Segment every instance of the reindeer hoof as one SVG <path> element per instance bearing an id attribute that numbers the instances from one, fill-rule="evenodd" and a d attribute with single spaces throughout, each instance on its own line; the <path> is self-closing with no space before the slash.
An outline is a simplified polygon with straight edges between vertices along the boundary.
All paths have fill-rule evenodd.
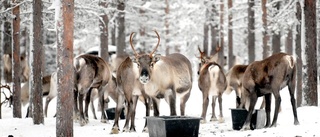
<path id="1" fill-rule="evenodd" d="M 209 120 L 211 121 L 217 121 L 219 120 L 215 117 L 214 117 Z"/>
<path id="2" fill-rule="evenodd" d="M 122 132 L 129 132 L 129 129 L 128 128 L 124 128 Z"/>
<path id="3" fill-rule="evenodd" d="M 113 129 L 112 127 L 111 134 L 119 134 L 119 128 L 115 127 Z"/>
<path id="4" fill-rule="evenodd" d="M 244 125 L 241 129 L 240 131 L 244 131 L 252 129 L 250 127 L 250 125 Z"/>
<path id="5" fill-rule="evenodd" d="M 104 123 L 109 123 L 108 120 L 104 119 L 100 119 L 102 120 L 99 122 Z"/>
<path id="6" fill-rule="evenodd" d="M 79 120 L 80 126 L 83 126 L 87 124 L 86 120 L 81 120 L 80 122 Z"/>
<path id="7" fill-rule="evenodd" d="M 130 132 L 136 132 L 135 128 L 131 128 L 133 129 L 130 129 Z"/>
<path id="8" fill-rule="evenodd" d="M 145 127 L 142 132 L 147 133 L 148 133 L 148 127 Z"/>
<path id="9" fill-rule="evenodd" d="M 200 122 L 201 124 L 205 124 L 206 122 L 205 118 L 204 120 L 203 118 Z"/>
<path id="10" fill-rule="evenodd" d="M 220 122 L 218 123 L 224 123 L 225 121 L 226 120 L 222 117 L 220 117 L 218 121 Z"/>

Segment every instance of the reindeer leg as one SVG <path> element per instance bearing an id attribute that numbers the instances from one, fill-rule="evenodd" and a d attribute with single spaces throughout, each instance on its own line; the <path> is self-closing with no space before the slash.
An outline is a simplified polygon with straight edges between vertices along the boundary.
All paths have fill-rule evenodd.
<path id="1" fill-rule="evenodd" d="M 122 110 L 124 106 L 125 99 L 123 94 L 119 94 L 118 97 L 116 106 L 115 115 L 114 124 L 111 131 L 111 134 L 118 134 L 120 130 L 119 127 L 119 118 Z M 128 117 L 126 114 L 126 118 Z"/>
<path id="2" fill-rule="evenodd" d="M 154 111 L 154 116 L 159 116 L 159 108 L 160 100 L 158 98 L 154 97 L 153 96 L 152 100 Z"/>
<path id="3" fill-rule="evenodd" d="M 83 106 L 83 99 L 84 95 L 83 94 L 79 94 L 79 101 L 78 99 L 79 103 L 80 119 L 80 126 L 84 126 L 86 123 L 86 121 L 84 117 Z"/>
<path id="4" fill-rule="evenodd" d="M 271 125 L 271 127 L 276 127 L 278 114 L 279 110 L 279 107 L 281 102 L 281 98 L 279 92 L 279 90 L 273 90 L 273 94 L 275 99 L 275 109 L 274 114 L 273 121 Z"/>
<path id="5" fill-rule="evenodd" d="M 74 91 L 74 119 L 76 122 L 80 119 L 79 115 L 80 117 L 78 106 L 78 92 L 76 91 Z"/>
<path id="6" fill-rule="evenodd" d="M 209 101 L 208 94 L 204 93 L 203 94 L 203 101 L 202 108 L 202 112 L 201 119 L 202 117 L 201 123 L 206 123 L 206 117 L 207 109 Z"/>
<path id="7" fill-rule="evenodd" d="M 98 119 L 97 118 L 95 111 L 94 103 L 94 99 L 91 95 L 90 100 L 90 102 L 91 110 L 93 114 L 94 119 Z"/>
<path id="8" fill-rule="evenodd" d="M 131 110 L 131 121 L 130 132 L 136 132 L 135 127 L 135 112 L 138 99 L 139 96 L 133 96 L 132 101 L 132 106 L 130 112 Z"/>
<path id="9" fill-rule="evenodd" d="M 152 104 L 151 100 L 151 97 L 150 97 L 146 95 L 144 95 L 145 102 L 144 106 L 145 104 L 146 110 L 146 117 L 149 117 L 150 116 L 151 102 Z M 145 124 L 144 128 L 142 132 L 148 132 L 147 121 L 148 120 L 145 120 Z"/>
<path id="10" fill-rule="evenodd" d="M 102 89 L 104 88 L 100 87 L 98 89 L 99 98 L 101 113 L 101 123 L 108 123 L 107 117 L 105 111 L 105 107 L 104 104 L 105 106 L 104 101 L 104 91 Z"/>
<path id="11" fill-rule="evenodd" d="M 219 117 L 219 123 L 223 123 L 225 121 L 223 116 L 223 112 L 222 101 L 222 93 L 220 93 L 218 97 L 219 107 L 220 114 Z"/>
<path id="12" fill-rule="evenodd" d="M 87 123 L 88 123 L 89 120 L 88 115 L 88 108 L 90 101 L 91 92 L 92 88 L 88 89 L 90 90 L 85 94 L 85 106 L 84 117 Z"/>
<path id="13" fill-rule="evenodd" d="M 265 106 L 266 118 L 267 118 L 265 128 L 269 127 L 271 123 L 270 122 L 270 118 L 271 104 L 271 94 L 268 94 L 264 95 Z"/>
<path id="14" fill-rule="evenodd" d="M 290 97 L 292 107 L 294 118 L 294 125 L 299 125 L 299 121 L 297 115 L 296 101 L 294 96 L 295 94 L 295 76 L 297 75 L 293 75 L 293 77 L 291 81 L 289 82 L 288 86 Z"/>
<path id="15" fill-rule="evenodd" d="M 183 116 L 185 115 L 185 105 L 190 96 L 190 91 L 187 91 L 188 93 L 184 95 L 184 96 L 180 98 L 180 115 Z"/>
<path id="16" fill-rule="evenodd" d="M 250 96 L 250 103 L 248 112 L 246 120 L 241 130 L 247 130 L 251 129 L 250 126 L 252 115 L 257 99 L 257 93 L 256 95 L 255 91 L 251 91 L 253 92 L 248 92 Z"/>
<path id="17" fill-rule="evenodd" d="M 169 93 L 168 95 L 165 95 L 165 99 L 168 104 L 169 104 L 170 110 L 170 116 L 176 116 L 177 115 L 176 112 L 176 98 L 174 93 L 176 92 L 172 90 L 173 93 Z M 167 91 L 166 93 L 168 93 Z"/>
<path id="18" fill-rule="evenodd" d="M 52 97 L 48 96 L 47 95 L 46 99 L 44 113 L 45 117 L 47 117 L 48 106 L 50 102 L 52 99 Z"/>
<path id="19" fill-rule="evenodd" d="M 210 120 L 211 121 L 217 121 L 218 120 L 215 113 L 215 108 L 217 97 L 218 96 L 212 96 L 212 105 L 211 103 L 212 109 L 212 116 Z"/>
<path id="20" fill-rule="evenodd" d="M 132 100 L 133 97 L 130 98 L 132 99 L 127 98 L 126 97 L 127 104 L 126 102 L 127 106 L 126 112 L 127 110 L 126 115 L 127 113 L 126 117 L 126 120 L 123 128 L 123 132 L 129 132 L 129 122 L 131 117 L 132 111 Z"/>

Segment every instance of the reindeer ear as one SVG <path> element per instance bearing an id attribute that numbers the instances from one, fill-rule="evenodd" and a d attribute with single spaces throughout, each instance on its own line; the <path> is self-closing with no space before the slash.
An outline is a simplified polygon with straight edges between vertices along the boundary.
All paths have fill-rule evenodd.
<path id="1" fill-rule="evenodd" d="M 138 61 L 136 57 L 134 56 L 130 56 L 130 58 L 133 63 L 137 63 Z"/>
<path id="2" fill-rule="evenodd" d="M 161 54 L 154 54 L 152 58 L 152 61 L 155 62 L 159 61 L 161 57 Z"/>

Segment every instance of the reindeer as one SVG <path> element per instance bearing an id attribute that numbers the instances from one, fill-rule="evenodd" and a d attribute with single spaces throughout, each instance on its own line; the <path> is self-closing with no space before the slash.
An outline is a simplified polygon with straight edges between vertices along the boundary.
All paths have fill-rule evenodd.
<path id="1" fill-rule="evenodd" d="M 113 127 L 111 133 L 114 134 L 118 134 L 119 132 L 119 126 L 118 124 L 121 111 L 126 100 L 126 108 L 127 106 L 126 113 L 126 121 L 123 130 L 124 132 L 129 131 L 134 132 L 135 130 L 135 110 L 139 96 L 145 96 L 145 99 L 149 99 L 145 93 L 143 86 L 139 81 L 137 78 L 137 67 L 135 63 L 134 65 L 132 61 L 128 56 L 119 66 L 116 77 L 117 85 L 117 91 L 119 95 L 118 96 L 116 108 L 115 119 Z M 149 108 L 147 103 L 145 103 L 146 111 L 146 116 L 149 116 Z M 131 125 L 129 129 L 129 122 L 131 119 Z M 146 128 L 146 123 L 145 126 Z"/>
<path id="2" fill-rule="evenodd" d="M 10 82 L 12 82 L 12 55 L 10 54 L 4 54 L 3 57 L 4 67 L 4 71 L 6 78 L 5 76 L 5 81 L 9 83 Z M 29 77 L 29 74 L 30 68 L 29 68 L 27 59 L 23 56 L 20 56 L 21 73 L 21 76 L 20 77 L 22 82 L 24 82 L 28 81 Z"/>
<path id="3" fill-rule="evenodd" d="M 241 103 L 240 107 L 243 107 L 245 102 L 249 102 L 249 106 L 248 113 L 246 120 L 242 128 L 242 130 L 250 129 L 250 123 L 252 115 L 253 110 L 257 100 L 257 97 L 264 96 L 266 103 L 266 110 L 265 108 L 267 118 L 265 127 L 270 127 L 270 118 L 271 98 L 271 94 L 273 94 L 275 99 L 275 110 L 273 120 L 271 127 L 275 127 L 277 123 L 278 114 L 279 108 L 281 101 L 281 99 L 279 91 L 286 86 L 288 86 L 294 118 L 294 125 L 298 125 L 299 123 L 297 116 L 296 103 L 294 95 L 295 95 L 295 89 L 296 67 L 296 62 L 294 57 L 290 55 L 283 53 L 277 53 L 263 60 L 259 61 L 255 61 L 250 64 L 249 65 L 244 73 L 242 81 L 242 88 Z"/>
<path id="4" fill-rule="evenodd" d="M 199 47 L 198 48 L 200 55 L 201 63 L 199 64 L 199 68 L 198 75 L 199 73 L 198 86 L 199 88 L 202 92 L 203 96 L 202 113 L 201 117 L 202 117 L 201 123 L 205 123 L 206 121 L 206 117 L 207 109 L 209 101 L 209 96 L 212 96 L 212 116 L 210 121 L 216 121 L 218 120 L 215 114 L 215 107 L 216 99 L 218 98 L 220 113 L 219 122 L 224 122 L 222 110 L 222 95 L 227 86 L 227 83 L 226 78 L 220 65 L 206 57 L 204 53 L 204 52 L 201 51 Z"/>
<path id="5" fill-rule="evenodd" d="M 159 104 L 160 98 L 165 98 L 170 107 L 170 115 L 177 115 L 175 106 L 176 102 L 176 96 L 179 95 L 180 97 L 180 114 L 185 116 L 185 104 L 188 99 L 190 95 L 190 91 L 192 87 L 192 73 L 191 64 L 189 60 L 184 56 L 182 54 L 176 53 L 165 56 L 161 56 L 160 54 L 154 54 L 158 47 L 160 42 L 160 37 L 156 30 L 155 32 L 158 38 L 158 42 L 156 46 L 151 53 L 147 54 L 138 54 L 134 48 L 132 41 L 132 37 L 134 33 L 131 33 L 130 38 L 130 43 L 131 47 L 134 52 L 134 56 L 126 59 L 119 67 L 117 73 L 117 77 L 118 91 L 123 94 L 129 99 L 132 98 L 132 100 L 127 100 L 128 110 L 127 117 L 130 116 L 131 118 L 131 125 L 130 130 L 135 132 L 134 125 L 134 119 L 137 96 L 143 93 L 143 89 L 148 96 L 152 99 L 154 110 L 154 116 L 159 116 Z M 112 133 L 118 133 L 118 126 L 115 120 L 115 123 L 112 129 Z M 118 120 L 120 109 L 117 102 L 117 108 L 116 118 Z M 148 114 L 148 108 L 147 111 Z"/>
<path id="6" fill-rule="evenodd" d="M 56 95 L 57 94 L 53 95 L 52 94 L 50 90 L 51 75 L 47 75 L 42 78 L 42 92 L 43 96 L 47 96 L 47 98 L 54 98 Z M 29 88 L 29 82 L 26 82 L 21 88 L 21 102 L 24 107 L 27 103 L 29 103 L 29 93 L 30 95 Z M 45 107 L 44 115 L 47 116 L 47 108 L 49 104 L 49 103 L 46 102 Z M 29 117 L 29 108 L 28 106 L 28 110 L 26 116 L 27 117 Z"/>
<path id="7" fill-rule="evenodd" d="M 74 85 L 75 83 L 74 100 L 74 110 L 77 117 L 79 116 L 80 120 L 80 126 L 84 126 L 88 121 L 88 117 L 84 115 L 83 106 L 83 101 L 84 95 L 94 88 L 97 88 L 99 92 L 99 100 L 101 108 L 101 110 L 104 110 L 104 94 L 103 89 L 108 83 L 111 78 L 111 73 L 110 69 L 108 65 L 102 58 L 92 55 L 87 54 L 83 54 L 76 57 L 75 56 L 74 62 L 75 76 L 75 80 Z M 107 121 L 106 115 L 103 111 L 101 117 L 101 122 L 104 123 L 108 122 Z M 78 107 L 78 103 L 79 105 L 79 110 Z"/>
<path id="8" fill-rule="evenodd" d="M 241 94 L 242 80 L 243 75 L 245 71 L 248 66 L 249 65 L 234 65 L 229 71 L 226 75 L 227 83 L 227 88 L 225 92 L 227 94 L 229 94 L 233 91 L 231 90 L 235 90 L 236 96 L 236 106 L 238 109 L 241 102 L 240 98 Z"/>

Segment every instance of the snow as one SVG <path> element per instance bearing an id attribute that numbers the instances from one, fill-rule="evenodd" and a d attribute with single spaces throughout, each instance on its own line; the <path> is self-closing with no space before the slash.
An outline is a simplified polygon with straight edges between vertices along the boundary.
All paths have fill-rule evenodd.
<path id="1" fill-rule="evenodd" d="M 288 90 L 286 88 L 281 91 L 282 102 L 281 103 L 282 110 L 279 114 L 277 125 L 277 127 L 271 128 L 267 128 L 245 131 L 237 131 L 232 129 L 231 113 L 230 108 L 235 108 L 235 94 L 233 91 L 230 95 L 224 94 L 223 97 L 223 112 L 225 120 L 225 123 L 212 122 L 208 122 L 204 124 L 200 124 L 199 137 L 220 136 L 232 137 L 237 136 L 290 136 L 288 137 L 297 136 L 309 136 L 307 137 L 316 136 L 314 137 L 320 136 L 319 128 L 320 126 L 320 108 L 318 107 L 306 106 L 298 108 L 298 118 L 300 122 L 300 125 L 293 125 L 293 117 Z M 6 137 L 11 134 L 15 137 L 51 137 L 56 136 L 56 120 L 53 116 L 56 110 L 56 98 L 51 101 L 49 105 L 48 118 L 45 118 L 45 123 L 40 125 L 33 125 L 32 118 L 24 118 L 28 106 L 22 106 L 22 112 L 23 118 L 12 118 L 12 108 L 9 108 L 5 103 L 2 107 L 2 119 L 0 119 L 0 137 Z M 117 137 L 119 136 L 144 137 L 148 137 L 149 133 L 141 133 L 145 122 L 144 116 L 145 110 L 141 102 L 138 102 L 136 118 L 136 128 L 137 132 L 133 133 L 120 133 L 115 135 L 110 133 L 114 121 L 110 119 L 108 124 L 102 123 L 98 120 L 93 119 L 91 111 L 89 114 L 89 123 L 81 128 L 79 123 L 74 123 L 74 129 L 73 133 L 75 137 L 85 137 L 90 136 L 94 137 L 111 136 Z M 188 116 L 193 116 L 198 117 L 201 115 L 202 105 L 202 95 L 200 90 L 198 89 L 197 82 L 194 82 L 190 97 L 187 103 L 186 114 Z M 169 115 L 169 108 L 165 101 L 161 99 L 160 106 L 160 115 Z M 211 108 L 209 105 L 207 113 L 207 122 L 211 116 Z M 262 99 L 260 97 L 255 107 L 259 107 Z M 120 120 L 120 127 L 122 131 L 124 120 Z M 114 107 L 115 103 L 111 101 L 108 107 Z M 101 113 L 97 111 L 97 117 L 99 118 Z M 271 112 L 271 120 L 273 116 L 273 112 Z M 177 110 L 179 110 L 179 105 L 177 105 Z M 218 106 L 217 109 L 216 113 L 218 113 Z M 273 105 L 271 109 L 275 108 Z M 177 102 L 179 102 L 178 98 Z M 179 111 L 177 111 L 178 115 Z"/>

